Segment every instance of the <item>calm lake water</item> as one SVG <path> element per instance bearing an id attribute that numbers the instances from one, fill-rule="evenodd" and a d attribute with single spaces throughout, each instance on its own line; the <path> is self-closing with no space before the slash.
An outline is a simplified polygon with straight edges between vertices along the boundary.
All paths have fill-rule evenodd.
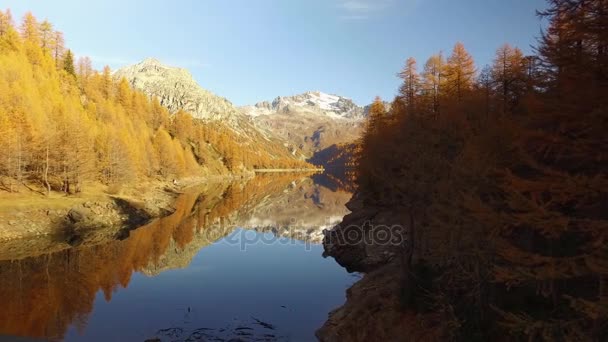
<path id="1" fill-rule="evenodd" d="M 211 184 L 189 191 L 177 200 L 175 213 L 132 231 L 126 239 L 86 243 L 74 248 L 59 240 L 53 253 L 0 261 L 0 334 L 67 341 L 143 341 L 156 338 L 162 341 L 226 341 L 237 338 L 243 341 L 315 341 L 314 331 L 322 325 L 330 311 L 345 303 L 345 290 L 358 280 L 356 275 L 349 274 L 332 260 L 322 258 L 322 230 L 336 224 L 348 211 L 344 205 L 351 195 L 347 187 L 325 176 L 270 175 L 258 177 L 248 182 L 229 184 Z"/>

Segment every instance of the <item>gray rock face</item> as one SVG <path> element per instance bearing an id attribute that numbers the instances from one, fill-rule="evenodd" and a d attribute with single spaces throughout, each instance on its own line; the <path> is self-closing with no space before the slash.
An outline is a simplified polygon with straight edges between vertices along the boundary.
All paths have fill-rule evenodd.
<path id="1" fill-rule="evenodd" d="M 254 125 L 250 118 L 234 107 L 231 102 L 204 89 L 195 81 L 190 73 L 185 69 L 167 66 L 155 59 L 149 58 L 140 63 L 117 70 L 114 74 L 115 78 L 126 78 L 134 88 L 139 90 L 150 96 L 154 96 L 158 98 L 163 106 L 173 113 L 182 110 L 191 114 L 197 119 L 219 121 L 228 128 L 238 134 L 241 139 L 240 143 L 256 147 L 263 151 L 273 151 L 272 158 L 298 159 L 299 160 L 305 157 L 296 145 L 290 144 L 284 139 L 261 127 Z"/>
<path id="2" fill-rule="evenodd" d="M 113 76 L 117 78 L 126 78 L 134 88 L 138 89 L 149 95 L 158 97 L 162 105 L 172 112 L 176 112 L 181 109 L 190 113 L 195 117 L 201 119 L 224 120 L 233 118 L 238 112 L 231 102 L 204 89 L 195 81 L 190 73 L 185 69 L 163 65 L 159 60 L 152 58 L 148 58 L 140 63 L 117 70 Z"/>

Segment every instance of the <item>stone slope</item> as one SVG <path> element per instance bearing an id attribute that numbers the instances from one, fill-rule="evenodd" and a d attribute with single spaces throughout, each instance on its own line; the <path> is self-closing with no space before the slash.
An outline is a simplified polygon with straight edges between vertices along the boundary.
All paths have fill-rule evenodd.
<path id="1" fill-rule="evenodd" d="M 216 95 L 200 86 L 186 69 L 164 65 L 156 59 L 149 58 L 139 63 L 114 71 L 114 78 L 124 78 L 135 88 L 150 96 L 157 97 L 162 105 L 167 108 L 173 113 L 182 110 L 192 114 L 194 118 L 220 125 L 219 130 L 228 129 L 236 133 L 240 143 L 254 147 L 258 151 L 270 152 L 272 158 L 282 158 L 302 160 L 306 157 L 297 147 L 263 127 L 258 127 L 252 122 L 251 118 L 245 115 L 226 99 Z"/>
<path id="2" fill-rule="evenodd" d="M 164 106 L 174 113 L 181 109 L 190 113 L 196 118 L 203 119 L 223 120 L 231 119 L 239 114 L 230 101 L 214 94 L 200 86 L 186 69 L 168 66 L 153 58 L 149 58 L 137 64 L 117 70 L 113 75 L 117 78 L 126 78 L 134 88 L 138 89 L 151 96 L 156 96 Z"/>

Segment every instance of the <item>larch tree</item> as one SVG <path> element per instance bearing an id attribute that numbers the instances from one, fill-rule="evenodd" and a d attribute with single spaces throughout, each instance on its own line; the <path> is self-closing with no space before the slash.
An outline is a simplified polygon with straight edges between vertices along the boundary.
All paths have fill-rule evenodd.
<path id="1" fill-rule="evenodd" d="M 23 39 L 25 51 L 28 58 L 31 63 L 39 66 L 44 64 L 44 55 L 42 47 L 39 25 L 36 19 L 31 12 L 24 15 L 20 29 L 21 36 Z"/>
<path id="2" fill-rule="evenodd" d="M 154 145 L 156 150 L 158 154 L 158 157 L 161 175 L 168 177 L 176 176 L 179 172 L 177 162 L 178 161 L 172 140 L 168 132 L 161 128 L 156 132 L 154 139 Z"/>
<path id="3" fill-rule="evenodd" d="M 112 76 L 110 67 L 106 65 L 103 69 L 102 74 L 101 90 L 106 100 L 109 100 L 113 95 L 113 87 Z"/>
<path id="4" fill-rule="evenodd" d="M 121 104 L 124 109 L 127 113 L 127 115 L 133 115 L 133 109 L 132 105 L 133 105 L 132 93 L 130 85 L 126 78 L 122 78 L 119 82 L 116 92 L 116 98 L 119 104 Z"/>
<path id="5" fill-rule="evenodd" d="M 78 80 L 83 90 L 88 87 L 90 77 L 93 75 L 94 71 L 93 72 L 92 61 L 88 56 L 78 58 L 77 67 L 77 74 Z"/>
<path id="6" fill-rule="evenodd" d="M 6 35 L 8 33 L 9 29 L 14 29 L 12 15 L 9 9 L 5 12 L 4 13 L 1 9 L 0 12 L 0 36 Z"/>
<path id="7" fill-rule="evenodd" d="M 51 48 L 54 60 L 55 60 L 56 66 L 58 70 L 63 69 L 63 56 L 65 48 L 64 43 L 63 32 L 55 31 L 52 37 L 51 44 L 52 48 Z"/>
<path id="8" fill-rule="evenodd" d="M 419 92 L 420 88 L 420 77 L 417 70 L 417 63 L 414 58 L 410 57 L 406 61 L 405 65 L 398 75 L 403 81 L 402 85 L 400 89 L 400 94 L 404 99 L 407 107 L 409 111 L 413 113 L 416 109 L 416 105 L 415 101 Z"/>
<path id="9" fill-rule="evenodd" d="M 23 20 L 21 26 L 21 34 L 24 39 L 25 40 L 39 46 L 41 45 L 41 40 L 39 28 L 39 24 L 34 16 L 30 11 L 24 15 Z"/>
<path id="10" fill-rule="evenodd" d="M 430 57 L 425 64 L 422 76 L 423 87 L 426 97 L 430 99 L 430 107 L 433 114 L 438 115 L 440 112 L 440 101 L 442 89 L 442 85 L 444 81 L 443 77 L 445 70 L 445 61 L 442 54 L 440 53 Z"/>
<path id="11" fill-rule="evenodd" d="M 0 11 L 0 52 L 5 51 L 16 51 L 20 49 L 22 45 L 21 39 L 14 25 L 12 15 L 9 9 L 5 12 Z"/>
<path id="12" fill-rule="evenodd" d="M 173 123 L 175 135 L 183 144 L 187 144 L 189 138 L 193 136 L 194 130 L 194 125 L 193 120 L 191 115 L 181 110 L 174 114 Z"/>
<path id="13" fill-rule="evenodd" d="M 452 53 L 448 59 L 446 67 L 446 90 L 453 94 L 458 102 L 462 101 L 463 97 L 473 86 L 476 72 L 474 61 L 471 55 L 466 50 L 464 46 L 460 41 L 454 47 Z"/>
<path id="14" fill-rule="evenodd" d="M 49 21 L 45 20 L 39 25 L 39 32 L 41 42 L 41 46 L 42 48 L 45 52 L 50 51 L 50 50 L 52 46 L 53 37 L 55 33 L 52 25 Z"/>
<path id="15" fill-rule="evenodd" d="M 517 103 L 525 88 L 525 71 L 524 56 L 522 52 L 519 48 L 513 47 L 506 43 L 497 50 L 492 69 L 492 77 L 495 83 L 498 95 L 500 94 L 502 102 L 502 112 L 504 116 Z"/>
<path id="16" fill-rule="evenodd" d="M 386 109 L 383 101 L 381 97 L 376 96 L 370 108 L 368 116 L 368 122 L 366 132 L 373 134 L 380 126 L 382 121 L 386 115 Z"/>

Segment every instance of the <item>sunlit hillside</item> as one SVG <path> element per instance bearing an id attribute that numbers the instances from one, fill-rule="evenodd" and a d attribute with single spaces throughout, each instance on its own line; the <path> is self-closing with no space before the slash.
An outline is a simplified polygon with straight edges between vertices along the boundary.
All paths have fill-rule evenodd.
<path id="1" fill-rule="evenodd" d="M 61 32 L 55 30 L 49 21 L 40 22 L 31 14 L 26 15 L 19 25 L 14 24 L 10 11 L 0 13 L 0 146 L 0 186 L 10 192 L 17 191 L 24 185 L 41 192 L 60 191 L 67 193 L 81 192 L 86 181 L 98 181 L 108 185 L 132 183 L 143 178 L 170 179 L 188 176 L 239 173 L 258 168 L 289 168 L 310 166 L 291 155 L 279 142 L 270 142 L 262 138 L 255 140 L 240 138 L 238 134 L 221 122 L 210 122 L 194 119 L 186 111 L 171 115 L 157 100 L 131 88 L 126 80 L 114 80 L 108 67 L 100 71 L 92 70 L 90 59 L 84 57 L 75 61 L 73 52 L 65 47 Z"/>

